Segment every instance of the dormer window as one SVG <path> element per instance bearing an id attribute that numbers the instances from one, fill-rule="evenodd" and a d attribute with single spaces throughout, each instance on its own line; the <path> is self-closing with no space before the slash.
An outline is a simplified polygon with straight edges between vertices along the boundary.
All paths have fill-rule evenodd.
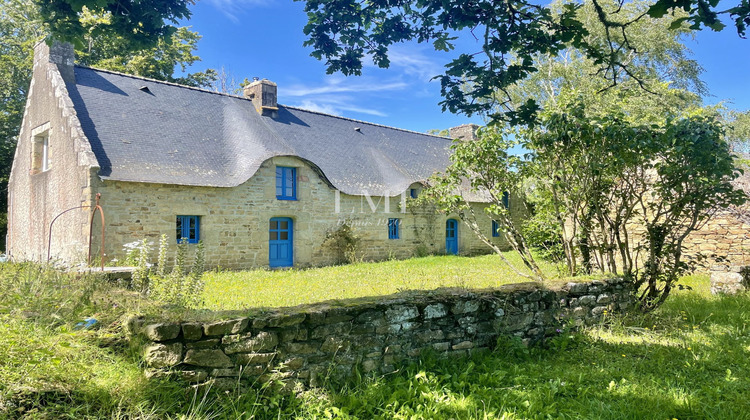
<path id="1" fill-rule="evenodd" d="M 276 196 L 278 200 L 297 200 L 296 195 L 296 168 L 290 167 L 276 166 Z"/>

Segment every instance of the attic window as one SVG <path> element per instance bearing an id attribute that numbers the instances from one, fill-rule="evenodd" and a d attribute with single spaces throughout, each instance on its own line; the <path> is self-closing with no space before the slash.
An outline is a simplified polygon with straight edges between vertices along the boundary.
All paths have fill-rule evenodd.
<path id="1" fill-rule="evenodd" d="M 31 160 L 31 173 L 36 174 L 48 171 L 50 167 L 49 132 L 50 134 L 49 123 L 47 123 L 33 130 L 32 131 Z"/>
<path id="2" fill-rule="evenodd" d="M 278 200 L 296 200 L 296 168 L 290 167 L 276 166 L 276 196 Z"/>

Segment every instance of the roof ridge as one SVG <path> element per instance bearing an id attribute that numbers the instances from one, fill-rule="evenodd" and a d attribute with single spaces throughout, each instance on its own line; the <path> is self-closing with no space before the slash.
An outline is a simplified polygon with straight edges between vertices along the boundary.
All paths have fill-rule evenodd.
<path id="1" fill-rule="evenodd" d="M 87 69 L 116 75 L 126 77 L 162 84 L 207 93 L 239 99 L 248 100 L 248 99 L 242 96 L 221 92 L 175 83 L 132 74 L 124 73 L 112 70 L 98 68 L 76 64 L 75 67 Z"/>
<path id="2" fill-rule="evenodd" d="M 136 75 L 110 70 L 76 64 L 75 66 L 78 67 L 136 79 L 187 89 L 201 92 L 250 101 L 251 100 L 242 96 L 195 87 Z M 451 138 L 391 126 L 356 119 L 307 109 L 294 106 L 279 104 L 284 107 L 311 113 L 369 125 L 379 127 L 391 129 L 408 133 L 417 134 L 447 140 Z"/>
<path id="3" fill-rule="evenodd" d="M 445 137 L 401 128 L 365 121 L 347 117 L 310 110 L 294 106 L 282 105 L 284 107 L 312 113 L 331 117 L 350 121 L 369 125 L 379 127 L 386 128 L 409 133 L 422 135 L 436 138 L 446 140 L 452 140 L 448 137 Z"/>

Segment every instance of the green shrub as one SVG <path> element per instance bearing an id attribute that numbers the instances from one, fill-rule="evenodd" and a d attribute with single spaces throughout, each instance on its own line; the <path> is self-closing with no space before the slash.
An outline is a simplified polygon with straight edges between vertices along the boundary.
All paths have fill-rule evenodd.
<path id="1" fill-rule="evenodd" d="M 332 249 L 336 252 L 341 263 L 351 263 L 356 262 L 361 238 L 355 231 L 348 220 L 338 225 L 335 229 L 331 229 L 327 232 L 323 245 Z"/>
<path id="2" fill-rule="evenodd" d="M 541 258 L 556 263 L 564 262 L 565 258 L 565 254 L 563 244 L 558 225 L 550 221 L 546 214 L 539 214 L 539 212 L 522 223 L 522 233 L 526 240 L 528 245 L 532 247 Z"/>

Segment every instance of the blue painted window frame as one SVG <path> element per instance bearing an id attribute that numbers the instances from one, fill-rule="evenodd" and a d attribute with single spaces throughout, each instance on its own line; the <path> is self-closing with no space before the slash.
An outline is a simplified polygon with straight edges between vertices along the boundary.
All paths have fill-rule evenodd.
<path id="1" fill-rule="evenodd" d="M 182 239 L 183 238 L 187 239 L 187 243 L 197 244 L 200 240 L 200 216 L 192 215 L 178 215 L 176 218 L 176 236 L 177 243 L 181 243 Z"/>
<path id="2" fill-rule="evenodd" d="M 389 218 L 388 223 L 388 238 L 391 239 L 399 239 L 399 231 L 400 219 L 396 218 Z"/>
<path id="3" fill-rule="evenodd" d="M 510 195 L 508 191 L 504 191 L 503 194 L 502 200 L 503 204 L 506 209 L 509 209 L 510 201 Z"/>
<path id="4" fill-rule="evenodd" d="M 418 198 L 418 190 L 415 188 L 411 188 L 410 191 L 410 196 L 413 200 L 414 199 Z"/>
<path id="5" fill-rule="evenodd" d="M 498 237 L 500 236 L 499 229 L 499 224 L 496 220 L 492 220 L 492 237 Z"/>
<path id="6" fill-rule="evenodd" d="M 297 188 L 297 182 L 296 169 L 298 169 L 294 167 L 276 166 L 276 196 L 278 200 L 297 200 L 296 194 Z"/>

